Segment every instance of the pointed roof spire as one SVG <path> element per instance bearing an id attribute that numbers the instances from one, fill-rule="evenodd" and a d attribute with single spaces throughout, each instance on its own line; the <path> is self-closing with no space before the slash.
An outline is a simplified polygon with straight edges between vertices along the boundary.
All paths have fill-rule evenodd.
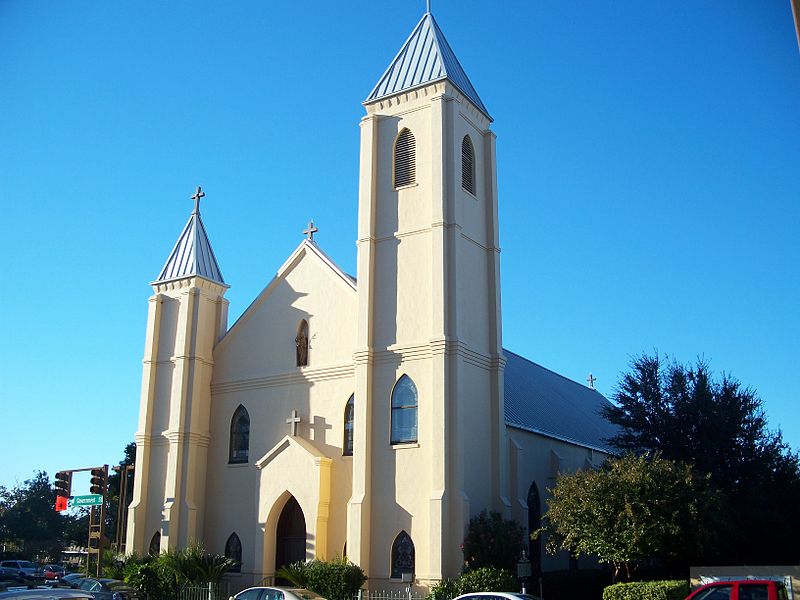
<path id="1" fill-rule="evenodd" d="M 445 79 L 447 79 L 456 87 L 491 121 L 491 116 L 475 90 L 431 13 L 429 4 L 428 9 L 364 103 L 368 104 L 379 99 Z"/>
<path id="2" fill-rule="evenodd" d="M 226 285 L 218 265 L 200 215 L 199 205 L 200 199 L 206 195 L 199 186 L 192 198 L 196 203 L 189 219 L 171 253 L 154 284 L 195 276 L 201 277 L 222 285 Z"/>

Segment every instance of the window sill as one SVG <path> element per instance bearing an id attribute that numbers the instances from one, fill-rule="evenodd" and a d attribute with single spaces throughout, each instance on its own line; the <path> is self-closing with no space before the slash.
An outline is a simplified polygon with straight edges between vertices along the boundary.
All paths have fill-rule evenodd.
<path id="1" fill-rule="evenodd" d="M 420 444 L 417 442 L 412 442 L 404 443 L 400 442 L 391 444 L 391 449 L 397 450 L 409 448 L 419 448 Z"/>
<path id="2" fill-rule="evenodd" d="M 227 467 L 232 468 L 240 468 L 249 466 L 249 462 L 236 462 L 234 463 L 229 463 L 228 462 Z"/>
<path id="3" fill-rule="evenodd" d="M 394 191 L 400 191 L 416 187 L 418 187 L 419 184 L 415 182 L 415 183 L 404 185 L 405 186 L 394 187 Z"/>

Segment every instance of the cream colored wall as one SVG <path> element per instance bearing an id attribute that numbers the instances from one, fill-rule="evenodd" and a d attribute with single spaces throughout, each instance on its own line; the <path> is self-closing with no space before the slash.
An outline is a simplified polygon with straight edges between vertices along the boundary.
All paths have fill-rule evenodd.
<path id="1" fill-rule="evenodd" d="M 212 350 L 219 331 L 225 327 L 227 304 L 223 297 L 226 287 L 198 277 L 190 277 L 179 280 L 154 284 L 155 295 L 150 298 L 147 323 L 139 426 L 135 437 L 137 444 L 137 465 L 132 502 L 129 511 L 128 550 L 146 553 L 154 533 L 161 532 L 161 548 L 183 547 L 192 539 L 202 539 L 205 503 L 205 478 L 209 429 L 210 385 L 212 364 Z"/>
<path id="2" fill-rule="evenodd" d="M 264 479 L 254 464 L 290 431 L 285 419 L 296 409 L 302 420 L 297 429 L 297 439 L 306 440 L 323 456 L 333 459 L 330 468 L 332 482 L 325 554 L 331 556 L 341 552 L 345 542 L 346 505 L 351 493 L 352 458 L 342 456 L 345 403 L 355 391 L 352 357 L 356 316 L 356 293 L 352 286 L 310 249 L 301 245 L 273 280 L 229 332 L 214 351 L 215 368 L 212 389 L 212 423 L 208 470 L 206 536 L 208 546 L 221 553 L 230 534 L 235 531 L 242 542 L 243 552 L 242 580 L 259 580 L 274 570 L 274 565 L 264 563 L 264 552 L 274 552 L 274 531 L 267 533 L 269 540 L 264 539 L 265 515 L 271 514 L 278 496 L 281 510 L 287 499 L 273 489 L 277 485 L 288 491 L 291 477 L 307 478 L 307 466 L 300 462 L 289 469 L 285 478 Z M 249 462 L 244 465 L 228 465 L 230 423 L 234 412 L 241 403 L 251 416 Z M 311 340 L 308 367 L 297 368 L 294 341 L 300 319 L 308 320 Z M 315 508 L 313 514 L 305 509 L 313 503 L 306 488 L 296 486 L 292 490 L 303 508 L 310 539 L 317 540 Z M 287 461 L 288 454 L 275 460 L 277 465 Z M 313 545 L 312 555 L 320 549 Z"/>
<path id="3" fill-rule="evenodd" d="M 405 586 L 389 580 L 391 545 L 400 531 L 407 530 L 415 544 L 416 584 L 426 585 L 445 576 L 456 576 L 463 560 L 460 546 L 470 514 L 485 508 L 508 509 L 501 482 L 505 480 L 503 411 L 497 257 L 496 196 L 494 169 L 494 138 L 487 119 L 445 81 L 366 106 L 368 115 L 363 119 L 359 205 L 359 316 L 356 369 L 357 394 L 373 400 L 356 418 L 371 424 L 369 435 L 357 440 L 354 462 L 354 498 L 351 503 L 348 547 L 357 548 L 352 557 L 368 570 L 371 587 Z M 407 445 L 390 445 L 390 393 L 397 380 L 407 373 L 418 387 L 418 443 Z M 393 186 L 393 148 L 397 134 L 407 127 L 416 139 L 416 183 L 396 191 Z M 476 152 L 476 196 L 461 189 L 461 141 L 468 132 Z"/>
<path id="4" fill-rule="evenodd" d="M 528 493 L 532 482 L 536 482 L 540 495 L 542 515 L 547 511 L 548 490 L 553 487 L 558 473 L 572 473 L 580 469 L 599 468 L 609 456 L 607 453 L 516 428 L 508 428 L 509 460 L 512 468 L 509 479 L 509 496 L 512 502 L 512 517 L 527 528 L 528 522 Z M 569 555 L 565 551 L 552 556 L 544 550 L 544 541 L 542 541 L 542 567 L 545 571 L 569 569 Z M 579 561 L 579 568 L 593 568 L 598 563 L 589 557 L 581 557 Z"/>

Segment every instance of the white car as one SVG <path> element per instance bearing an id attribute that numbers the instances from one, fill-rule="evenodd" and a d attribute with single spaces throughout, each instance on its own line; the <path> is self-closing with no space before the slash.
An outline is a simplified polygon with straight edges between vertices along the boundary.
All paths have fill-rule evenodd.
<path id="1" fill-rule="evenodd" d="M 541 600 L 539 597 L 526 594 L 510 592 L 476 592 L 462 595 L 452 600 Z"/>
<path id="2" fill-rule="evenodd" d="M 319 595 L 306 589 L 298 588 L 274 587 L 251 587 L 240 592 L 234 596 L 231 596 L 230 600 L 326 600 Z"/>

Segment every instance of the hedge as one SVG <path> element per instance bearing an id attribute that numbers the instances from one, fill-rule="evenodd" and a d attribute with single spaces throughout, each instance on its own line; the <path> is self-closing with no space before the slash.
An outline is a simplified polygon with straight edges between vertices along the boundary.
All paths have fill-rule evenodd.
<path id="1" fill-rule="evenodd" d="M 682 580 L 668 580 L 664 581 L 618 583 L 607 587 L 603 591 L 603 600 L 683 600 L 689 593 L 689 582 Z"/>

